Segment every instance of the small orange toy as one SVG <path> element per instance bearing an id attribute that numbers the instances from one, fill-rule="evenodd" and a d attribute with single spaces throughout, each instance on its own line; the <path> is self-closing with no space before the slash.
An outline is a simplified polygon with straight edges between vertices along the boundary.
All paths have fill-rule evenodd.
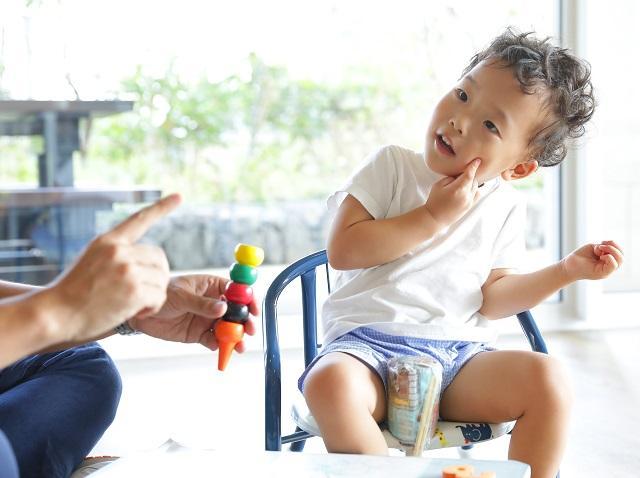
<path id="1" fill-rule="evenodd" d="M 230 359 L 232 353 L 236 344 L 242 340 L 244 333 L 244 325 L 240 323 L 231 322 L 223 319 L 218 321 L 215 327 L 215 334 L 219 345 L 218 360 L 218 370 L 224 371 Z"/>
<path id="2" fill-rule="evenodd" d="M 227 310 L 225 314 L 216 324 L 214 328 L 214 333 L 219 345 L 218 360 L 218 370 L 224 371 L 229 361 L 236 344 L 242 340 L 244 333 L 244 325 L 249 318 L 248 306 L 253 300 L 253 292 L 250 286 L 255 282 L 257 275 L 255 268 L 263 262 L 264 252 L 261 248 L 245 244 L 238 244 L 234 251 L 236 262 L 232 265 L 230 274 L 232 279 L 227 285 L 225 296 L 227 300 Z"/>
<path id="3" fill-rule="evenodd" d="M 474 475 L 474 470 L 473 466 L 464 464 L 465 465 L 453 465 L 445 467 L 442 471 L 442 478 L 496 478 L 495 472 L 491 471 L 482 472 L 480 475 Z"/>
<path id="4" fill-rule="evenodd" d="M 470 465 L 452 465 L 445 467 L 442 471 L 442 478 L 472 478 L 473 476 L 474 468 Z"/>

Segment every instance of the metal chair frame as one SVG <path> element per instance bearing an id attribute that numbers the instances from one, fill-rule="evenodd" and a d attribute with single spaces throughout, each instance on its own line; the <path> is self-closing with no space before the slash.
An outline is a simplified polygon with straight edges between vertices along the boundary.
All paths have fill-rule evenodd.
<path id="1" fill-rule="evenodd" d="M 277 302 L 281 293 L 292 281 L 300 277 L 302 293 L 302 309 L 305 368 L 317 356 L 319 345 L 317 335 L 317 317 L 316 270 L 321 266 L 325 267 L 328 287 L 330 287 L 328 261 L 326 251 L 322 250 L 304 257 L 285 268 L 274 280 L 268 289 L 264 299 L 263 318 L 263 338 L 265 349 L 265 450 L 280 451 L 283 444 L 291 443 L 291 451 L 302 451 L 305 440 L 314 436 L 297 428 L 294 433 L 282 436 L 281 405 L 281 360 L 278 327 Z M 546 344 L 530 312 L 522 311 L 517 317 L 532 350 L 537 352 L 548 353 Z"/>

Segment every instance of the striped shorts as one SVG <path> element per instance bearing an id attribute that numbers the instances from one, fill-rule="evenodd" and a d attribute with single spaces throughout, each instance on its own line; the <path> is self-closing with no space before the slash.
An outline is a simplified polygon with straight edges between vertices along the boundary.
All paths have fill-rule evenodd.
<path id="1" fill-rule="evenodd" d="M 323 348 L 299 378 L 298 387 L 301 392 L 304 388 L 304 382 L 309 372 L 321 357 L 331 352 L 342 352 L 353 356 L 368 366 L 380 376 L 387 391 L 387 363 L 390 358 L 400 356 L 428 355 L 440 363 L 443 368 L 441 394 L 451 382 L 464 364 L 478 353 L 495 350 L 486 344 L 478 342 L 436 340 L 402 336 L 389 335 L 367 327 L 359 327 L 340 337 Z"/>

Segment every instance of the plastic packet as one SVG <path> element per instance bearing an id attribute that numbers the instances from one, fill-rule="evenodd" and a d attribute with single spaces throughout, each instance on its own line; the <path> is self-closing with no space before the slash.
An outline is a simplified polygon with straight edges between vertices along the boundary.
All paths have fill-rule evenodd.
<path id="1" fill-rule="evenodd" d="M 388 392 L 387 403 L 388 409 L 387 418 L 389 430 L 403 445 L 413 446 L 413 451 L 409 454 L 420 456 L 434 435 L 439 413 L 438 412 L 439 398 L 442 380 L 442 367 L 440 363 L 428 356 L 402 356 L 391 358 L 388 363 Z"/>

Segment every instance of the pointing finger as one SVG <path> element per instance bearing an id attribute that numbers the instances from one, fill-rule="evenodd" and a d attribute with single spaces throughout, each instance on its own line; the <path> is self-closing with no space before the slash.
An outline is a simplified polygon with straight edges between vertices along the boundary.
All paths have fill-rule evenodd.
<path id="1" fill-rule="evenodd" d="M 481 162 L 480 158 L 477 158 L 468 164 L 462 174 L 460 174 L 456 180 L 459 184 L 464 185 L 471 185 L 475 179 L 475 176 Z"/>
<path id="2" fill-rule="evenodd" d="M 106 234 L 104 235 L 114 239 L 132 243 L 140 239 L 151 226 L 160 219 L 168 214 L 178 206 L 181 200 L 180 195 L 174 194 L 161 199 L 147 207 L 140 210 L 126 219 Z"/>

